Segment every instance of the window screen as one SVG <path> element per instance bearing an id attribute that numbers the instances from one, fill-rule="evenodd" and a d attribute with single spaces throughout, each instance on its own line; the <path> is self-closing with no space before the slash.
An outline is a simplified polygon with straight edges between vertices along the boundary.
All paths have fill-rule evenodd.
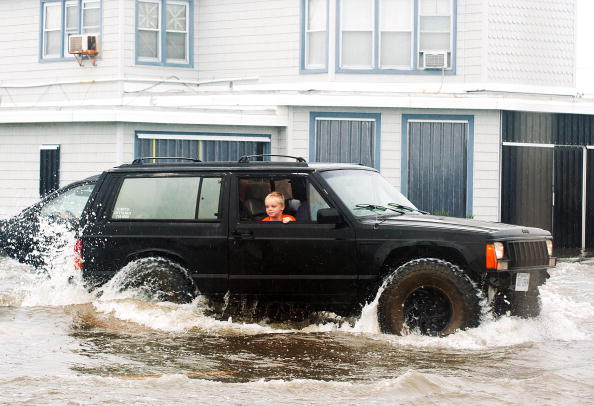
<path id="1" fill-rule="evenodd" d="M 124 180 L 115 204 L 112 215 L 112 219 L 121 220 L 211 220 L 218 218 L 218 212 L 221 178 L 181 177 L 151 177 L 149 178 L 128 178 Z"/>

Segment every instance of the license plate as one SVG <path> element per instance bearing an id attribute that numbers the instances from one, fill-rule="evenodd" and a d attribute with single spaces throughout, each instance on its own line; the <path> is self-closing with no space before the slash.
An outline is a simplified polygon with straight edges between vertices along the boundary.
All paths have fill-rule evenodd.
<path id="1" fill-rule="evenodd" d="M 530 274 L 528 273 L 518 273 L 517 275 L 516 273 L 515 291 L 524 291 L 524 292 L 528 291 L 530 278 Z"/>

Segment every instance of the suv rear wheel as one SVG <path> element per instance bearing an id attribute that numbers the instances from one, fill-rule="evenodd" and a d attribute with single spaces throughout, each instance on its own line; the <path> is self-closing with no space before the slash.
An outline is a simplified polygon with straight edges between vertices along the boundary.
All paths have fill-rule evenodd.
<path id="1" fill-rule="evenodd" d="M 424 335 L 447 335 L 459 330 L 479 325 L 480 309 L 478 291 L 468 276 L 458 267 L 450 263 L 437 259 L 417 259 L 404 264 L 396 270 L 387 284 L 379 299 L 378 312 L 381 327 L 384 332 L 400 335 L 409 331 L 416 331 Z"/>
<path id="2" fill-rule="evenodd" d="M 121 291 L 135 289 L 154 300 L 161 301 L 167 301 L 175 303 L 187 303 L 193 300 L 197 293 L 197 290 L 186 269 L 177 263 L 164 258 L 156 257 L 151 257 L 147 258 L 143 258 L 130 262 L 115 275 L 111 283 L 115 284 Z"/>

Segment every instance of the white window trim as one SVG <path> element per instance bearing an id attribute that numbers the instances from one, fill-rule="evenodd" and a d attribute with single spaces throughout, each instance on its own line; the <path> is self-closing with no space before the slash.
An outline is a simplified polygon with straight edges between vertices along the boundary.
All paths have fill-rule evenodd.
<path id="1" fill-rule="evenodd" d="M 42 58 L 62 58 L 62 55 L 59 53 L 52 53 L 50 54 L 46 53 L 47 45 L 48 38 L 47 33 L 52 32 L 57 32 L 62 33 L 62 23 L 61 21 L 57 28 L 47 29 L 47 12 L 48 8 L 53 7 L 57 7 L 60 11 L 60 15 L 62 11 L 62 2 L 48 2 L 43 4 L 43 29 L 42 36 L 43 34 L 42 43 Z"/>
<path id="2" fill-rule="evenodd" d="M 411 13 L 409 17 L 410 29 L 408 30 L 403 30 L 383 29 L 381 25 L 381 19 L 377 22 L 378 26 L 378 47 L 377 45 L 379 59 L 378 64 L 378 68 L 382 70 L 394 69 L 399 70 L 409 70 L 413 69 L 414 53 L 414 37 L 415 31 L 414 4 L 414 0 L 411 0 Z M 409 51 L 410 61 L 409 65 L 384 65 L 382 62 L 382 33 L 410 33 L 410 47 Z M 381 16 L 382 9 L 381 11 L 382 3 L 380 0 L 378 5 L 380 14 Z"/>
<path id="3" fill-rule="evenodd" d="M 309 29 L 309 12 L 310 0 L 305 0 L 304 21 L 304 68 L 308 70 L 312 70 L 327 69 L 327 62 L 320 64 L 311 64 L 309 61 L 310 39 L 310 33 L 325 33 L 326 54 L 328 54 L 328 0 L 324 0 L 324 5 L 326 12 L 324 24 L 324 29 Z"/>
<path id="4" fill-rule="evenodd" d="M 137 27 L 138 37 L 138 41 L 140 42 L 140 31 L 156 32 L 158 33 L 157 38 L 157 58 L 141 56 L 139 50 L 137 58 L 138 58 L 138 61 L 145 62 L 161 62 L 162 56 L 162 51 L 161 47 L 162 39 L 162 7 L 163 5 L 161 0 L 139 0 L 138 3 L 152 3 L 158 5 L 158 10 L 157 14 L 158 18 L 158 29 L 145 28 L 141 28 L 140 25 Z M 139 20 L 140 23 L 140 16 L 138 16 Z"/>
<path id="5" fill-rule="evenodd" d="M 371 3 L 371 14 L 370 28 L 369 30 L 359 29 L 351 29 L 345 30 L 343 22 L 344 5 L 342 0 L 341 0 L 340 15 L 340 21 L 339 44 L 340 49 L 339 56 L 340 65 L 341 69 L 369 70 L 374 68 L 375 54 L 376 49 L 374 36 L 375 26 L 376 0 L 365 0 Z M 344 57 L 343 52 L 343 32 L 360 32 L 371 33 L 371 60 L 369 61 L 369 65 L 344 65 L 343 61 Z"/>
<path id="6" fill-rule="evenodd" d="M 186 16 L 185 17 L 185 31 L 173 30 L 167 27 L 165 30 L 165 38 L 167 35 L 167 33 L 181 33 L 185 34 L 185 59 L 180 59 L 170 58 L 168 55 L 166 62 L 174 64 L 189 64 L 189 44 L 190 40 L 189 38 L 190 32 L 189 28 L 190 20 L 190 5 L 187 1 L 183 1 L 167 0 L 167 6 L 172 4 L 176 5 L 180 5 L 184 7 Z"/>
<path id="7" fill-rule="evenodd" d="M 100 13 L 101 8 L 101 4 L 99 0 L 83 0 L 81 10 L 81 33 L 98 33 L 100 29 L 100 26 L 87 26 L 85 20 L 85 15 L 84 11 L 89 10 L 98 9 Z M 96 6 L 87 7 L 90 4 L 96 4 Z"/>

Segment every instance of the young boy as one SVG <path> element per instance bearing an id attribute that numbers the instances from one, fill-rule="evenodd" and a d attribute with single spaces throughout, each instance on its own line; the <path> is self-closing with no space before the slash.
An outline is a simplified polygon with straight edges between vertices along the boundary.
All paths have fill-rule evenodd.
<path id="1" fill-rule="evenodd" d="M 297 221 L 294 217 L 290 215 L 282 213 L 285 207 L 284 201 L 285 201 L 284 197 L 281 193 L 277 192 L 271 192 L 266 196 L 265 201 L 265 208 L 268 216 L 261 221 L 282 221 L 283 223 L 287 223 L 291 221 Z"/>

